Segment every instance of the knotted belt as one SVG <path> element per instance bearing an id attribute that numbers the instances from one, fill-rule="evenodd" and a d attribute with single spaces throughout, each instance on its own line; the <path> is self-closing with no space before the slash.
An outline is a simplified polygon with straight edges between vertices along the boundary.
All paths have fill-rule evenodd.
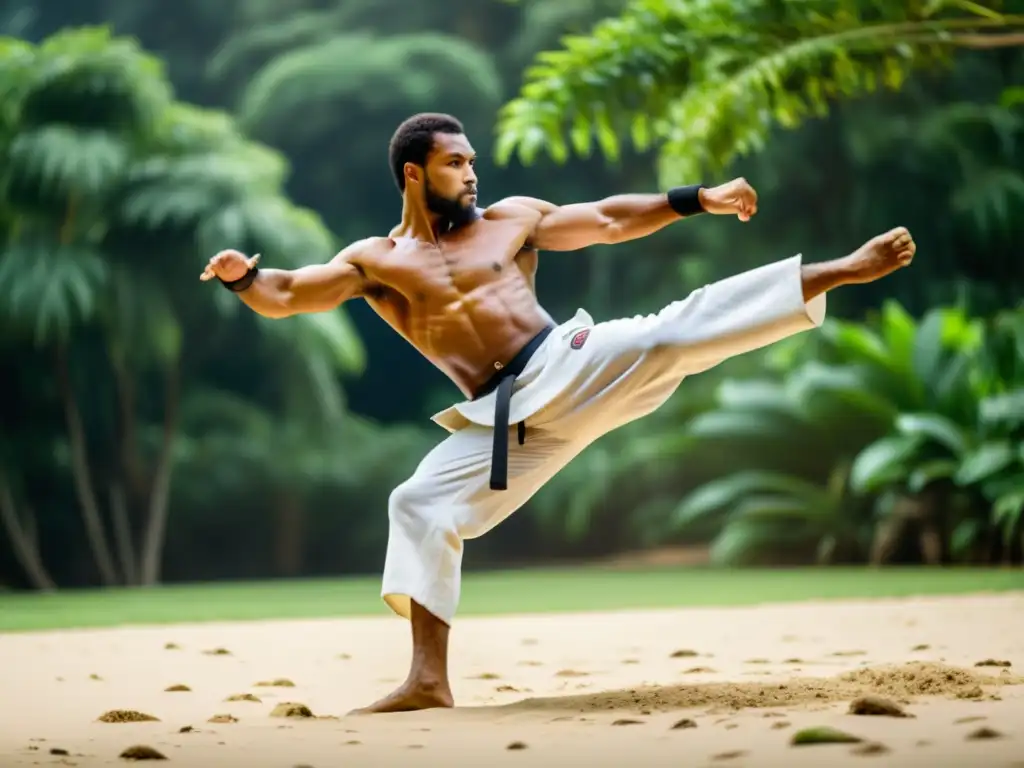
<path id="1" fill-rule="evenodd" d="M 492 459 L 490 486 L 491 490 L 507 490 L 508 460 L 510 416 L 510 403 L 515 380 L 525 369 L 531 358 L 554 328 L 554 326 L 547 326 L 534 337 L 506 364 L 498 368 L 495 374 L 474 393 L 473 400 L 478 400 L 496 390 Z M 517 424 L 517 434 L 519 445 L 524 444 L 526 435 L 525 422 L 521 421 Z"/>

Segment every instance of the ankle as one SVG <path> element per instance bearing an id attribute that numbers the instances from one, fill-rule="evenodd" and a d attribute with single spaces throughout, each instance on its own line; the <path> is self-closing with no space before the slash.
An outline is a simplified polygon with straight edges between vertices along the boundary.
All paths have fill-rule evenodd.
<path id="1" fill-rule="evenodd" d="M 840 286 L 856 282 L 856 275 L 848 256 L 834 261 L 805 264 L 801 266 L 801 280 L 804 301 L 808 302 L 820 295 Z"/>

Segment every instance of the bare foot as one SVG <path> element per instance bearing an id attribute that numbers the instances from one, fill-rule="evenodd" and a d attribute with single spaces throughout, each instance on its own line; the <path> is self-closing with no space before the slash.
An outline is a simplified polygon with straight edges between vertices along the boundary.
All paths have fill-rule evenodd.
<path id="1" fill-rule="evenodd" d="M 448 683 L 431 683 L 408 681 L 391 694 L 365 708 L 353 710 L 349 715 L 402 712 L 438 708 L 450 708 L 455 705 Z"/>
<path id="2" fill-rule="evenodd" d="M 916 251 L 916 244 L 908 230 L 902 226 L 870 239 L 856 251 L 842 260 L 852 283 L 867 283 L 872 282 L 910 264 Z"/>

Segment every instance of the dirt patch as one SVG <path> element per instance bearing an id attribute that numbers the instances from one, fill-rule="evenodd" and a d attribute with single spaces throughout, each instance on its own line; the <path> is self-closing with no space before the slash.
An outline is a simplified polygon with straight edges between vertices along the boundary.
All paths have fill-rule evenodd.
<path id="1" fill-rule="evenodd" d="M 582 713 L 609 710 L 655 709 L 665 711 L 710 706 L 734 709 L 776 707 L 812 703 L 838 702 L 872 694 L 900 698 L 929 695 L 957 698 L 971 698 L 985 687 L 995 687 L 1022 683 L 1021 679 L 983 675 L 969 670 L 929 662 L 915 662 L 903 665 L 860 669 L 831 678 L 794 678 L 782 683 L 714 683 L 666 686 L 653 686 L 558 697 L 534 697 L 500 707 L 506 710 L 568 710 Z"/>

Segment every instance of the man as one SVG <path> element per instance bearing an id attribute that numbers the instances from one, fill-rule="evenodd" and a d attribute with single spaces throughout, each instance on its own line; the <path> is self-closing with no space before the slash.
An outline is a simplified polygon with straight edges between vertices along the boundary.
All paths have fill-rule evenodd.
<path id="1" fill-rule="evenodd" d="M 403 200 L 402 220 L 388 235 L 352 243 L 326 264 L 288 270 L 258 269 L 257 258 L 226 250 L 211 259 L 201 279 L 217 278 L 258 314 L 273 318 L 331 310 L 358 296 L 456 384 L 468 399 L 434 416 L 451 434 L 426 456 L 410 478 L 394 490 L 389 499 L 389 534 L 381 596 L 394 612 L 410 620 L 413 643 L 411 672 L 400 689 L 359 712 L 389 712 L 453 706 L 447 663 L 449 629 L 459 601 L 463 541 L 483 535 L 517 509 L 588 444 L 614 428 L 654 411 L 674 392 L 683 378 L 732 357 L 820 325 L 824 317 L 826 292 L 841 285 L 871 282 L 911 262 L 916 247 L 907 229 L 899 228 L 873 238 L 852 254 L 826 263 L 804 264 L 798 255 L 704 287 L 653 315 L 595 323 L 583 310 L 558 326 L 539 304 L 533 290 L 539 251 L 569 251 L 597 244 L 619 243 L 649 235 L 682 218 L 704 212 L 749 220 L 757 211 L 757 194 L 743 178 L 710 189 L 699 185 L 674 188 L 667 193 L 621 195 L 594 202 L 560 206 L 529 197 L 511 197 L 479 210 L 473 148 L 455 117 L 421 113 L 399 126 L 390 143 L 390 163 Z"/>

